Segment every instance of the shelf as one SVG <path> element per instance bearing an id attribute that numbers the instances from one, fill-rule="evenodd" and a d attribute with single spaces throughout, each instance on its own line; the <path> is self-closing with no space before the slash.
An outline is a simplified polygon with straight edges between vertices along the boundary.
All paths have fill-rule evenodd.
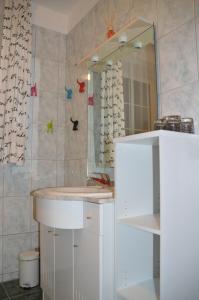
<path id="1" fill-rule="evenodd" d="M 153 25 L 149 23 L 149 22 L 140 17 L 138 18 L 132 19 L 131 21 L 126 24 L 117 32 L 110 38 L 106 38 L 103 42 L 94 49 L 93 49 L 84 57 L 80 60 L 79 65 L 90 62 L 91 59 L 93 55 L 97 55 L 102 59 L 109 55 L 110 53 L 115 51 L 118 47 L 118 37 L 125 32 L 128 36 L 128 40 L 131 40 L 135 38 L 148 29 Z"/>
<path id="2" fill-rule="evenodd" d="M 154 279 L 146 281 L 145 281 L 139 284 L 131 286 L 127 288 L 122 289 L 118 289 L 117 292 L 124 300 L 132 300 L 136 299 L 143 300 L 159 300 L 160 298 L 159 283 L 159 279 Z"/>
<path id="3" fill-rule="evenodd" d="M 159 214 L 156 214 L 152 215 L 144 215 L 135 217 L 127 218 L 120 218 L 119 221 L 120 223 L 135 227 L 136 228 L 153 233 L 159 235 L 160 235 L 160 216 Z"/>

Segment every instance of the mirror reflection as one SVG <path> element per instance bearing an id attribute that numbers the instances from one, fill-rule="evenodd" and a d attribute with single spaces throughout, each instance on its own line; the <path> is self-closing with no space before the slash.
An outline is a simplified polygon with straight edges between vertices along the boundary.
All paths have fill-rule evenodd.
<path id="1" fill-rule="evenodd" d="M 88 95 L 89 99 L 88 112 L 88 175 L 90 176 L 95 173 L 103 173 L 112 174 L 114 165 L 114 148 L 113 139 L 119 137 L 150 131 L 153 127 L 153 123 L 157 116 L 156 72 L 154 38 L 154 28 L 152 26 L 134 39 L 128 42 L 125 33 L 119 37 L 118 48 L 102 59 L 96 55 L 92 59 L 92 63 L 89 68 L 89 76 Z"/>

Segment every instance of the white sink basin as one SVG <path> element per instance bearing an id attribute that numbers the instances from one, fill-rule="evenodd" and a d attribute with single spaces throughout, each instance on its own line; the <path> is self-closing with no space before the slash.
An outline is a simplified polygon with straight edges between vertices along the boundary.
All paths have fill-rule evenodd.
<path id="1" fill-rule="evenodd" d="M 100 204 L 108 201 L 108 199 L 112 199 L 113 195 L 112 190 L 107 188 L 89 186 L 91 187 L 66 187 L 50 188 L 40 189 L 32 192 L 31 194 L 34 200 L 34 218 L 39 222 L 45 225 L 52 227 L 64 229 L 79 229 L 84 227 L 84 202 L 87 201 Z"/>

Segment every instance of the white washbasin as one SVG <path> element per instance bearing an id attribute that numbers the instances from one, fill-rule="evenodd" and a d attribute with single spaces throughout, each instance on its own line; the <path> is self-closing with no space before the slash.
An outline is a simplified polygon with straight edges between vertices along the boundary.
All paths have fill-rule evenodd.
<path id="1" fill-rule="evenodd" d="M 112 199 L 113 193 L 111 189 L 107 188 L 91 186 L 89 187 L 68 187 L 46 188 L 37 190 L 32 192 L 31 194 L 34 200 L 34 218 L 39 222 L 45 225 L 52 227 L 64 229 L 79 229 L 84 227 L 84 202 L 87 201 L 100 204 L 108 201 Z"/>

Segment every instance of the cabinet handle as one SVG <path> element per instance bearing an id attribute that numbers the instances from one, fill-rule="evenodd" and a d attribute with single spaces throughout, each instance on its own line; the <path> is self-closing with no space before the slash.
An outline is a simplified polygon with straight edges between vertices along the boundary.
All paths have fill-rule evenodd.
<path id="1" fill-rule="evenodd" d="M 59 234 L 55 233 L 54 235 L 55 237 L 59 236 Z"/>
<path id="2" fill-rule="evenodd" d="M 74 248 L 78 248 L 78 245 L 74 244 L 73 246 Z"/>
<path id="3" fill-rule="evenodd" d="M 87 217 L 85 218 L 89 220 L 93 218 L 91 216 L 87 216 Z"/>
<path id="4" fill-rule="evenodd" d="M 48 230 L 48 233 L 52 233 L 52 230 Z"/>

